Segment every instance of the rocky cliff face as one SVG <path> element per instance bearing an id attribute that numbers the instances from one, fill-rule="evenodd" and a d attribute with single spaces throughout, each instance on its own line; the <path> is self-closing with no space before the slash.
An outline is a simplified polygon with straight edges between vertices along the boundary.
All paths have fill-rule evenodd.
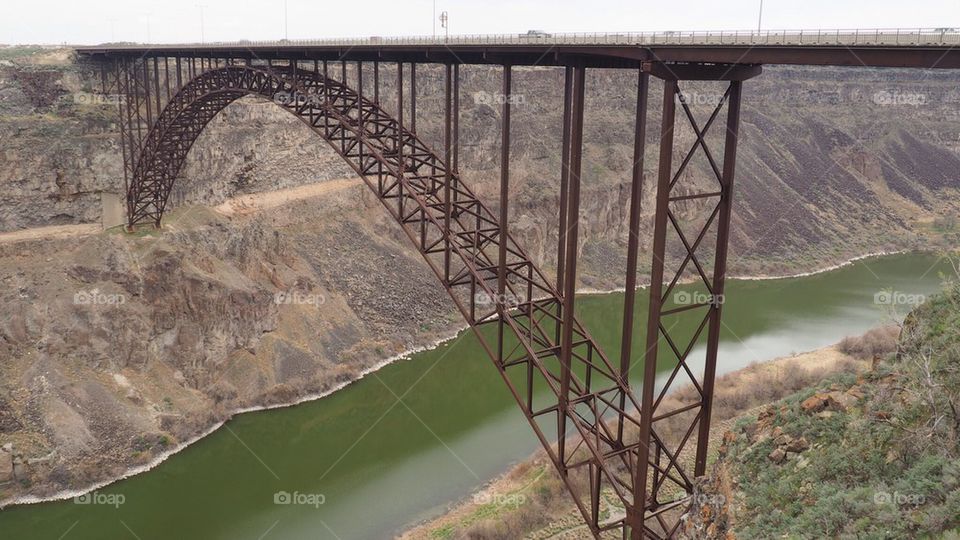
<path id="1" fill-rule="evenodd" d="M 46 240 L 0 245 L 0 296 L 5 313 L 0 329 L 0 445 L 13 444 L 14 467 L 0 478 L 0 501 L 23 495 L 42 495 L 108 479 L 191 438 L 241 408 L 292 402 L 357 378 L 361 372 L 392 355 L 450 334 L 458 325 L 442 292 L 398 233 L 384 232 L 360 185 L 356 183 L 316 202 L 273 211 L 270 216 L 226 217 L 199 206 L 172 213 L 164 231 L 136 236 L 110 232 L 78 239 Z M 338 218 L 358 210 L 369 219 L 367 224 Z"/>
<path id="2" fill-rule="evenodd" d="M 768 66 L 762 76 L 746 83 L 738 165 L 732 269 L 740 273 L 782 273 L 801 267 L 811 268 L 864 252 L 903 248 L 921 244 L 935 217 L 959 214 L 960 158 L 960 90 L 953 72 Z M 25 68 L 8 65 L 0 76 L 0 117 L 4 130 L 0 172 L 0 229 L 97 220 L 100 191 L 122 191 L 118 143 L 110 105 L 90 104 L 96 81 L 77 64 L 49 65 L 50 57 L 65 59 L 63 51 L 31 56 L 20 63 L 47 61 L 38 68 L 62 73 L 52 84 L 50 105 L 38 107 L 17 75 Z M 321 140 L 271 104 L 247 98 L 233 105 L 212 122 L 195 146 L 173 195 L 173 205 L 218 203 L 228 196 L 353 175 Z M 615 270 L 623 267 L 632 143 L 636 74 L 615 70 L 595 70 L 588 76 L 581 236 L 584 286 L 622 286 Z M 517 69 L 514 91 L 517 95 L 512 150 L 513 231 L 538 261 L 548 267 L 554 263 L 558 191 L 561 72 L 553 68 Z M 468 65 L 462 69 L 461 166 L 465 180 L 492 204 L 497 200 L 499 169 L 499 69 Z M 429 143 L 440 149 L 442 72 L 425 65 L 418 72 L 418 133 Z M 653 82 L 647 142 L 643 234 L 650 239 L 661 99 L 659 85 Z M 701 126 L 724 90 L 721 85 L 705 83 L 686 86 L 686 96 Z M 701 151 L 692 160 L 682 185 L 689 189 L 709 187 L 715 180 Z M 679 112 L 675 165 L 696 141 Z M 382 98 L 387 110 L 395 108 L 393 66 L 382 66 Z M 682 219 L 692 223 L 709 212 L 708 203 L 689 202 L 679 211 Z M 722 118 L 707 135 L 715 157 L 722 157 Z"/>
<path id="3" fill-rule="evenodd" d="M 252 216 L 228 217 L 207 208 L 231 196 L 348 177 L 352 172 L 318 137 L 272 104 L 244 98 L 215 119 L 197 142 L 172 196 L 175 209 L 162 231 L 0 244 L 0 297 L 7 315 L 0 326 L 0 446 L 12 443 L 13 465 L 0 459 L 0 500 L 25 495 L 42 495 L 106 479 L 202 432 L 240 407 L 289 401 L 333 387 L 392 354 L 446 335 L 460 324 L 440 287 L 374 198 L 359 184 Z M 733 272 L 779 273 L 809 269 L 860 253 L 924 244 L 934 217 L 957 213 L 959 164 L 957 76 L 930 72 L 772 68 L 746 87 L 735 218 Z M 94 78 L 63 51 L 39 50 L 12 61 L 0 58 L 0 230 L 98 221 L 101 193 L 122 191 L 120 152 L 112 108 L 91 98 Z M 581 231 L 582 286 L 601 288 L 622 286 L 635 75 L 597 69 L 589 76 Z M 545 268 L 554 264 L 560 140 L 552 135 L 560 124 L 560 71 L 517 69 L 512 176 L 514 235 Z M 499 74 L 491 67 L 463 68 L 461 167 L 465 179 L 487 202 L 497 200 L 500 109 L 488 98 L 499 89 Z M 439 143 L 439 70 L 419 69 L 418 131 L 431 145 Z M 659 96 L 653 91 L 646 175 L 654 179 Z M 690 87 L 694 112 L 708 115 L 716 88 Z M 712 182 L 706 161 L 691 163 L 691 186 Z M 645 185 L 643 235 L 652 231 L 652 179 Z M 703 215 L 707 208 L 692 203 L 679 210 L 685 223 Z M 693 133 L 685 129 L 676 144 L 678 154 L 693 145 Z M 885 95 L 924 94 L 922 106 Z M 391 104 L 392 88 L 385 82 L 383 100 Z M 381 80 L 392 81 L 386 66 Z"/>

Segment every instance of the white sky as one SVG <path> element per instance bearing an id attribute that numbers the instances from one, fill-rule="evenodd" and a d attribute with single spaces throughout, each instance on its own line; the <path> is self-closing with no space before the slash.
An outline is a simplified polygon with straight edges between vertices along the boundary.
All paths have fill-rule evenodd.
<path id="1" fill-rule="evenodd" d="M 433 34 L 433 0 L 165 0 L 0 0 L 0 43 L 93 44 L 111 41 L 168 42 L 199 42 L 201 37 L 201 6 L 203 13 L 205 41 L 283 39 L 286 31 L 290 39 L 334 37 L 425 35 Z M 556 32 L 687 30 L 728 30 L 756 28 L 760 0 L 436 0 L 436 14 L 449 11 L 451 34 L 495 33 L 517 33 L 533 29 Z M 763 28 L 773 29 L 960 27 L 960 0 L 764 0 Z"/>

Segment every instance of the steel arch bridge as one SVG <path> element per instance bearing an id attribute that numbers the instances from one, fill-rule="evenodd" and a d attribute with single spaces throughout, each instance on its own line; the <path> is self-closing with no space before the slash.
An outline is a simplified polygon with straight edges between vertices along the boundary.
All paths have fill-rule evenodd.
<path id="1" fill-rule="evenodd" d="M 349 45 L 238 45 L 86 48 L 79 53 L 102 68 L 103 92 L 124 96 L 118 107 L 124 163 L 128 227 L 161 223 L 174 183 L 193 143 L 209 122 L 230 103 L 249 94 L 273 101 L 308 125 L 355 170 L 416 247 L 477 336 L 563 480 L 594 537 L 665 538 L 674 536 L 691 501 L 695 478 L 705 472 L 730 231 L 742 87 L 767 62 L 837 65 L 960 67 L 960 52 L 944 45 L 889 49 L 842 47 L 729 46 L 545 45 L 540 46 L 400 43 L 388 46 L 369 43 Z M 575 315 L 585 83 L 587 68 L 633 69 L 638 78 L 621 345 L 614 358 L 607 356 Z M 510 234 L 510 129 L 512 66 L 550 65 L 564 70 L 561 169 L 556 172 L 559 187 L 557 271 L 553 277 L 542 272 Z M 461 64 L 502 65 L 500 192 L 496 213 L 487 207 L 461 179 L 459 171 L 459 77 Z M 638 360 L 632 352 L 650 76 L 664 82 L 645 349 Z M 416 66 L 424 63 L 441 64 L 444 72 L 442 156 L 426 144 L 416 133 Z M 681 92 L 687 81 L 714 81 L 725 86 L 720 101 L 701 125 Z M 717 182 L 708 189 L 687 185 L 685 171 L 697 152 L 705 157 Z M 704 201 L 712 211 L 691 233 L 678 218 L 676 207 L 692 200 Z M 387 61 L 396 64 L 396 101 L 390 114 L 380 96 L 380 66 Z M 670 300 L 683 277 L 693 276 L 707 297 L 681 306 Z M 693 130 L 695 141 L 674 164 L 677 121 Z M 679 406 L 663 398 L 682 382 L 692 382 L 696 398 Z M 693 335 L 680 335 L 670 322 L 682 314 L 697 321 Z M 633 361 L 642 360 L 642 383 L 638 396 L 628 380 Z M 690 366 L 692 353 L 700 344 L 705 352 L 702 373 Z M 679 265 L 666 264 L 669 240 L 683 252 Z M 681 437 L 662 437 L 664 422 L 682 423 Z M 611 514 L 602 502 L 613 498 L 626 512 Z M 658 365 L 670 367 L 663 387 L 656 386 Z M 348 82 L 347 61 L 354 65 L 354 85 Z M 331 63 L 340 65 L 339 80 L 331 73 Z M 477 298 L 494 299 L 492 308 Z M 493 325 L 497 332 L 479 331 Z"/>

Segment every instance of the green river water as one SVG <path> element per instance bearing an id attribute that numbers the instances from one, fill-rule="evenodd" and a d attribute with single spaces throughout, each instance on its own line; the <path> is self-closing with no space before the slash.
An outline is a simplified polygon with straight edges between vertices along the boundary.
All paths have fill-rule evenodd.
<path id="1" fill-rule="evenodd" d="M 464 497 L 538 448 L 537 441 L 489 359 L 483 353 L 470 332 L 463 332 L 454 340 L 385 367 L 329 397 L 287 408 L 239 415 L 217 431 L 175 455 L 152 470 L 101 489 L 83 505 L 73 500 L 10 507 L 0 512 L 0 539 L 20 538 L 79 539 L 372 539 L 390 538 L 408 525 L 441 512 L 450 502 Z M 728 282 L 719 368 L 724 373 L 751 363 L 822 347 L 877 325 L 889 315 L 875 300 L 876 294 L 894 290 L 893 300 L 938 291 L 942 267 L 932 254 L 906 254 L 864 260 L 837 270 L 801 278 Z M 579 316 L 610 357 L 617 358 L 623 294 L 614 293 L 578 297 Z M 642 348 L 646 294 L 638 294 L 637 351 Z M 276 504 L 287 492 L 295 504 Z"/>

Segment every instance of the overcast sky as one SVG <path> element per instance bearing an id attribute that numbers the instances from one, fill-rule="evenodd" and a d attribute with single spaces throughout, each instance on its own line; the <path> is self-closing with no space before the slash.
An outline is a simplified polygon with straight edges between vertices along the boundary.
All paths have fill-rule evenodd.
<path id="1" fill-rule="evenodd" d="M 363 0 L 343 1 L 313 0 L 39 0 L 0 0 L 0 43 L 93 44 L 111 41 L 168 42 L 198 42 L 203 31 L 205 41 L 283 39 L 374 36 L 431 35 L 434 27 L 434 0 Z M 443 11 L 449 12 L 450 34 L 516 33 L 534 29 L 557 32 L 756 29 L 761 0 L 435 0 L 437 17 Z M 765 0 L 762 27 L 772 29 L 960 27 L 960 0 Z M 443 33 L 438 21 L 435 31 Z"/>

